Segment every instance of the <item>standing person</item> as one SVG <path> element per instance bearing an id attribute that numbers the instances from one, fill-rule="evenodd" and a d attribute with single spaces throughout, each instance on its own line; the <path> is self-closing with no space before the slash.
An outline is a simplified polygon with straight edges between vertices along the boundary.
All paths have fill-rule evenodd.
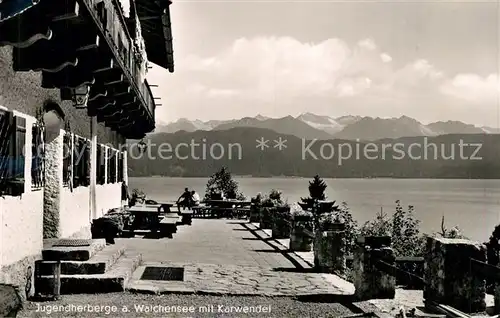
<path id="1" fill-rule="evenodd" d="M 178 211 L 181 212 L 181 207 L 185 208 L 184 209 L 191 206 L 192 197 L 191 193 L 187 187 L 178 199 L 176 203 L 178 207 Z"/>

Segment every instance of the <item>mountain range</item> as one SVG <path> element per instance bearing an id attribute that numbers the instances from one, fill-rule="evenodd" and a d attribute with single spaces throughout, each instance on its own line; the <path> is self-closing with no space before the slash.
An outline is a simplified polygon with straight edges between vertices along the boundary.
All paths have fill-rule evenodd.
<path id="1" fill-rule="evenodd" d="M 424 124 L 415 119 L 405 116 L 394 118 L 379 118 L 356 116 L 333 117 L 309 113 L 305 113 L 296 117 L 290 116 L 279 118 L 271 118 L 260 115 L 230 120 L 212 120 L 208 121 L 181 119 L 171 123 L 157 126 L 156 133 L 173 133 L 181 131 L 189 132 L 202 131 L 218 131 L 241 127 L 268 129 L 280 134 L 290 135 L 307 140 L 317 139 L 322 140 L 337 139 L 371 141 L 388 138 L 393 138 L 427 136 L 434 136 L 450 134 L 500 134 L 500 128 L 480 127 L 458 121 L 442 121 Z"/>

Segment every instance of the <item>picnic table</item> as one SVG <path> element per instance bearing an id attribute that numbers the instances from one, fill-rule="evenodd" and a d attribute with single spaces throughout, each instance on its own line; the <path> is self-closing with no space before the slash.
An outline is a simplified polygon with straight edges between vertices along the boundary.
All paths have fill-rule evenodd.
<path id="1" fill-rule="evenodd" d="M 219 218 L 224 217 L 234 218 L 235 214 L 240 217 L 240 216 L 248 214 L 251 203 L 250 201 L 230 200 L 206 200 L 202 202 L 204 205 L 197 207 L 193 207 L 193 209 L 197 215 L 204 217 L 208 216 L 211 217 L 215 217 Z"/>
<path id="2" fill-rule="evenodd" d="M 172 203 L 158 203 L 154 204 L 145 204 L 141 206 L 143 206 L 153 208 L 157 208 L 160 214 L 160 215 L 166 213 L 176 213 L 180 214 L 182 218 L 181 220 L 181 224 L 186 225 L 191 225 L 192 223 L 192 219 L 193 211 L 191 210 L 185 210 L 179 209 L 177 205 Z M 179 212 L 175 211 L 175 207 L 180 210 Z"/>
<path id="3" fill-rule="evenodd" d="M 176 204 L 168 203 L 157 203 L 159 204 L 149 205 L 152 206 L 156 206 L 160 208 L 165 213 L 176 213 L 180 214 L 182 218 L 181 220 L 181 224 L 186 225 L 191 225 L 192 223 L 192 219 L 193 211 L 189 209 L 187 210 L 180 209 Z M 179 212 L 174 212 L 175 208 L 173 207 L 177 207 L 178 211 Z"/>
<path id="4" fill-rule="evenodd" d="M 128 209 L 134 219 L 129 230 L 133 236 L 136 230 L 149 230 L 153 233 L 157 233 L 159 230 L 162 235 L 166 235 L 168 236 L 177 231 L 177 225 L 180 221 L 181 217 L 176 213 L 172 213 L 169 208 L 168 204 L 151 204 L 147 205 L 136 205 Z"/>

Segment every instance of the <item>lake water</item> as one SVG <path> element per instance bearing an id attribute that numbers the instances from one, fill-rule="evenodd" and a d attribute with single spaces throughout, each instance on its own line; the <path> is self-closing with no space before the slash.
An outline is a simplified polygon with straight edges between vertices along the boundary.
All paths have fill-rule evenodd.
<path id="1" fill-rule="evenodd" d="M 403 206 L 411 205 L 415 206 L 415 215 L 421 220 L 422 232 L 431 233 L 440 230 L 441 219 L 444 214 L 447 227 L 458 226 L 470 239 L 486 241 L 496 225 L 500 223 L 500 180 L 450 180 L 428 179 L 324 179 L 328 185 L 327 192 L 328 199 L 340 202 L 347 202 L 354 216 L 359 223 L 363 223 L 368 220 L 374 218 L 381 209 L 390 215 L 395 209 L 395 201 L 400 200 Z M 151 178 L 130 178 L 129 183 L 130 190 L 137 188 L 142 190 L 151 198 L 160 201 L 175 201 L 181 193 L 185 187 L 196 190 L 203 198 L 207 178 L 175 178 L 153 177 Z M 308 195 L 308 179 L 300 178 L 235 178 L 239 183 L 240 189 L 248 198 L 255 196 L 258 192 L 267 193 L 272 189 L 277 189 L 283 192 L 284 197 L 291 203 L 300 200 L 300 198 Z"/>

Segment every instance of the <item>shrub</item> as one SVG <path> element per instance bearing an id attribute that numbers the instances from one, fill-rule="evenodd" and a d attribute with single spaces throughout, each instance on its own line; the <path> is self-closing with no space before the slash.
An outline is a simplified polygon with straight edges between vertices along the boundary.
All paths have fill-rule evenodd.
<path id="1" fill-rule="evenodd" d="M 141 190 L 137 189 L 133 189 L 132 192 L 131 198 L 129 201 L 129 206 L 133 206 L 139 202 L 140 203 L 145 202 L 143 201 L 147 198 L 146 197 L 145 193 Z"/>
<path id="2" fill-rule="evenodd" d="M 375 220 L 369 221 L 364 224 L 361 230 L 361 234 L 367 236 L 391 236 L 392 240 L 392 247 L 397 257 L 398 256 L 422 256 L 424 249 L 424 237 L 420 232 L 420 221 L 415 218 L 413 214 L 414 210 L 413 206 L 409 205 L 407 210 L 403 209 L 398 199 L 396 202 L 396 211 L 391 218 L 388 218 L 387 214 L 381 210 L 377 215 Z"/>
<path id="3" fill-rule="evenodd" d="M 466 239 L 467 239 L 467 237 L 463 235 L 461 230 L 456 226 L 450 229 L 447 229 L 445 225 L 445 218 L 443 214 L 441 224 L 441 232 L 433 234 L 435 235 L 433 236 L 438 236 L 446 238 Z"/>
<path id="4" fill-rule="evenodd" d="M 341 222 L 345 224 L 346 234 L 346 251 L 347 255 L 351 255 L 355 246 L 357 238 L 360 233 L 359 227 L 357 221 L 354 219 L 346 202 L 342 202 L 342 203 L 339 209 L 333 212 L 334 217 L 336 222 Z"/>
<path id="5" fill-rule="evenodd" d="M 282 192 L 278 190 L 274 189 L 272 189 L 269 194 L 265 196 L 262 200 L 262 206 L 265 207 L 279 207 L 288 206 L 287 202 L 284 202 L 282 198 Z"/>
<path id="6" fill-rule="evenodd" d="M 213 198 L 217 194 L 224 194 L 225 198 L 232 199 L 244 200 L 245 196 L 239 191 L 239 186 L 237 182 L 233 179 L 231 173 L 224 167 L 223 167 L 210 177 L 206 185 L 205 200 L 209 200 Z"/>

